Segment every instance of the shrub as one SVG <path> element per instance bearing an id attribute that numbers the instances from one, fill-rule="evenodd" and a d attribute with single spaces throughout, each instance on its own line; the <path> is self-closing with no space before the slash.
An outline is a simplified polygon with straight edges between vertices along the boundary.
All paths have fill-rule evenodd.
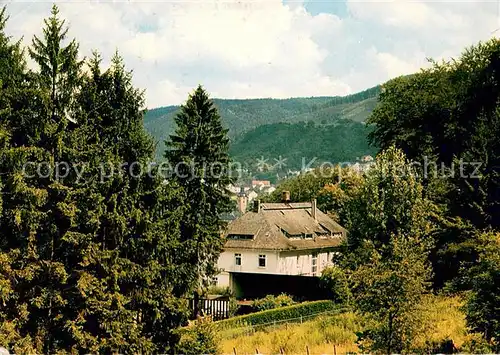
<path id="1" fill-rule="evenodd" d="M 238 312 L 239 308 L 239 307 L 238 303 L 235 297 L 230 297 L 229 300 L 229 316 L 232 317 Z"/>
<path id="2" fill-rule="evenodd" d="M 491 344 L 488 343 L 480 333 L 472 333 L 468 334 L 467 338 L 462 345 L 459 350 L 463 353 L 478 354 L 486 354 L 493 353 Z"/>
<path id="3" fill-rule="evenodd" d="M 295 329 L 291 327 L 284 327 L 283 329 L 279 329 L 273 332 L 271 338 L 271 352 L 276 354 L 279 353 L 299 353 L 299 348 L 297 342 L 297 335 Z"/>
<path id="4" fill-rule="evenodd" d="M 277 322 L 288 320 L 292 320 L 299 321 L 304 318 L 308 318 L 313 315 L 335 310 L 338 309 L 338 305 L 328 299 L 324 301 L 320 301 L 306 302 L 289 306 L 267 310 L 246 315 L 235 317 L 221 321 L 215 322 L 219 330 L 223 330 L 248 325 L 253 325 L 251 326 L 270 324 Z"/>
<path id="5" fill-rule="evenodd" d="M 229 287 L 211 286 L 207 289 L 207 292 L 205 292 L 209 295 L 213 295 L 230 296 L 228 297 L 233 296 Z"/>
<path id="6" fill-rule="evenodd" d="M 295 303 L 292 298 L 293 297 L 283 293 L 278 296 L 268 295 L 264 298 L 255 300 L 252 305 L 253 308 L 259 311 L 267 310 L 292 305 Z"/>
<path id="7" fill-rule="evenodd" d="M 186 355 L 212 354 L 216 354 L 220 353 L 219 345 L 220 341 L 214 322 L 213 322 L 209 318 L 205 319 L 199 319 L 191 326 L 182 329 L 180 333 L 180 340 L 176 347 L 176 353 Z"/>
<path id="8" fill-rule="evenodd" d="M 320 278 L 321 283 L 322 287 L 326 289 L 331 293 L 332 299 L 338 303 L 344 303 L 348 302 L 351 296 L 351 293 L 349 288 L 347 276 L 344 270 L 336 266 L 332 266 L 323 270 L 322 274 Z"/>

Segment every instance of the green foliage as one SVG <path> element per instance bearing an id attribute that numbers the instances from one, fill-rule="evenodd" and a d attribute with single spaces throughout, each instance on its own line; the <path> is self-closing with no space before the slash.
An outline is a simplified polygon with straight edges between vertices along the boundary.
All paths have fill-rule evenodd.
<path id="1" fill-rule="evenodd" d="M 489 232 L 481 235 L 478 241 L 479 259 L 477 264 L 464 270 L 464 274 L 468 279 L 471 287 L 465 308 L 468 324 L 473 330 L 482 333 L 487 343 L 495 353 L 500 351 L 500 243 L 500 233 Z"/>
<path id="2" fill-rule="evenodd" d="M 274 173 L 291 170 L 300 170 L 310 164 L 313 167 L 318 166 L 325 162 L 331 163 L 352 162 L 358 157 L 376 154 L 376 149 L 370 146 L 366 138 L 371 129 L 363 123 L 346 120 L 340 120 L 334 124 L 320 125 L 313 123 L 279 123 L 262 125 L 242 135 L 232 143 L 230 153 L 234 160 L 254 170 L 257 165 L 257 159 L 266 158 L 271 165 L 275 163 L 274 159 L 286 159 L 285 166 Z M 279 142 L 286 142 L 286 144 L 279 144 Z"/>
<path id="3" fill-rule="evenodd" d="M 475 335 L 470 337 L 461 347 L 460 349 L 463 353 L 478 354 L 487 354 L 494 353 L 490 344 L 479 334 L 475 334 Z"/>
<path id="4" fill-rule="evenodd" d="M 344 269 L 336 268 L 326 270 L 323 279 L 334 290 L 339 290 L 345 298 L 352 292 L 353 301 L 356 307 L 367 319 L 368 323 L 364 330 L 358 334 L 360 347 L 371 352 L 399 353 L 410 350 L 410 345 L 419 331 L 419 321 L 416 316 L 416 310 L 423 296 L 427 291 L 431 271 L 427 254 L 432 246 L 433 217 L 434 205 L 423 196 L 423 188 L 410 164 L 401 151 L 393 147 L 390 147 L 377 156 L 375 163 L 367 173 L 361 185 L 353 191 L 353 195 L 347 202 L 347 227 L 349 231 L 345 253 L 339 260 Z M 346 290 L 345 283 L 350 285 L 350 292 Z"/>
<path id="5" fill-rule="evenodd" d="M 209 295 L 213 295 L 230 296 L 232 295 L 232 293 L 229 287 L 209 286 L 206 293 Z"/>
<path id="6" fill-rule="evenodd" d="M 408 158 L 420 164 L 419 172 L 423 178 L 426 196 L 441 205 L 441 230 L 436 236 L 436 246 L 433 252 L 433 264 L 436 271 L 435 286 L 439 287 L 458 276 L 460 260 L 472 261 L 477 257 L 469 239 L 475 229 L 483 230 L 490 227 L 497 230 L 500 226 L 500 210 L 498 203 L 500 192 L 499 168 L 500 164 L 500 125 L 498 105 L 500 94 L 500 39 L 494 38 L 466 49 L 460 57 L 447 62 L 433 63 L 432 67 L 413 75 L 394 79 L 383 85 L 379 104 L 367 121 L 375 126 L 370 138 L 374 144 L 384 149 L 394 145 L 403 150 Z"/>
<path id="7" fill-rule="evenodd" d="M 379 251 L 388 244 L 392 235 L 396 235 L 401 237 L 410 236 L 418 239 L 422 246 L 426 246 L 428 251 L 433 242 L 432 237 L 433 224 L 432 218 L 436 208 L 429 200 L 424 197 L 423 188 L 410 164 L 400 150 L 391 147 L 377 155 L 375 164 L 366 175 L 365 181 L 354 198 L 350 201 L 348 221 L 346 227 L 349 231 L 349 247 L 354 250 L 365 240 L 370 240 Z"/>
<path id="8" fill-rule="evenodd" d="M 60 136 L 68 123 L 67 119 L 74 120 L 74 111 L 73 102 L 75 98 L 75 93 L 80 83 L 83 62 L 78 60 L 78 45 L 74 39 L 64 47 L 60 46 L 67 37 L 68 28 L 64 26 L 65 20 L 60 20 L 58 7 L 53 5 L 50 18 L 44 20 L 43 38 L 33 37 L 32 46 L 28 48 L 29 56 L 38 64 L 40 71 L 36 78 L 40 85 L 44 90 L 46 95 L 41 96 L 47 110 L 50 114 L 50 121 L 47 122 L 48 126 L 43 133 L 48 134 L 47 130 L 58 132 L 54 134 L 56 141 L 51 144 L 56 144 L 61 140 Z M 57 151 L 63 147 L 50 147 Z"/>
<path id="9" fill-rule="evenodd" d="M 44 37 L 35 38 L 29 52 L 40 69 L 28 72 L 19 44 L 11 44 L 4 34 L 5 12 L 0 12 L 0 81 L 2 85 L 0 92 L 0 148 L 1 192 L 0 227 L 2 233 L 0 251 L 0 344 L 17 353 L 90 352 L 94 353 L 131 352 L 171 352 L 179 338 L 174 330 L 187 321 L 187 302 L 183 299 L 197 284 L 191 277 L 192 263 L 186 250 L 190 246 L 182 237 L 180 224 L 186 209 L 184 192 L 173 181 L 167 186 L 154 168 L 150 174 L 139 174 L 137 165 L 144 167 L 153 159 L 153 141 L 143 129 L 143 92 L 133 87 L 131 73 L 126 71 L 118 53 L 113 57 L 110 68 L 102 70 L 98 54 L 88 62 L 89 70 L 84 71 L 78 59 L 78 46 L 76 40 L 65 44 L 66 29 L 54 5 L 51 17 L 45 21 Z M 36 174 L 37 163 L 53 164 L 64 162 L 70 167 L 60 171 L 64 175 Z M 104 177 L 103 165 L 115 172 Z"/>
<path id="10" fill-rule="evenodd" d="M 259 311 L 283 307 L 291 305 L 295 303 L 292 297 L 283 293 L 277 296 L 271 295 L 267 295 L 266 297 L 259 299 L 253 301 L 252 306 L 255 309 Z"/>
<path id="11" fill-rule="evenodd" d="M 351 125 L 345 121 L 364 122 L 377 104 L 377 97 L 381 87 L 377 86 L 359 93 L 343 97 L 327 97 L 276 99 L 251 99 L 235 100 L 217 99 L 213 100 L 221 115 L 223 126 L 229 130 L 228 134 L 232 142 L 240 146 L 238 142 L 245 139 L 245 133 L 249 133 L 249 137 L 255 137 L 256 133 L 260 126 L 271 125 L 259 131 L 267 131 L 264 141 L 271 142 L 272 135 L 269 128 L 285 128 L 285 133 L 289 135 L 294 131 L 303 127 L 303 122 L 310 122 L 319 125 L 330 125 L 328 130 L 338 130 L 331 124 L 340 124 L 339 133 L 329 133 L 324 129 L 318 127 L 314 129 L 327 137 L 335 136 L 344 139 L 341 133 L 354 132 L 358 135 L 360 141 L 355 143 L 355 146 L 365 147 L 367 131 L 363 130 L 362 125 Z M 180 109 L 177 105 L 149 110 L 145 117 L 145 127 L 155 138 L 159 142 L 157 153 L 159 159 L 164 149 L 163 143 L 175 129 L 174 117 Z M 278 149 L 278 141 L 274 140 L 273 149 Z M 280 123 L 291 124 L 290 129 L 285 125 L 273 126 Z M 336 153 L 329 148 L 330 155 Z M 233 157 L 239 161 L 244 157 Z M 328 144 L 323 141 L 323 149 Z M 245 152 L 241 149 L 237 149 L 241 154 Z M 250 155 L 254 159 L 260 156 Z M 346 151 L 352 149 L 345 146 Z M 357 156 L 352 156 L 349 160 L 353 159 Z M 355 142 L 350 141 L 349 146 Z M 328 161 L 333 160 L 329 156 Z M 335 144 L 332 140 L 328 142 Z M 266 152 L 266 156 L 270 154 Z"/>
<path id="12" fill-rule="evenodd" d="M 334 302 L 342 304 L 349 303 L 352 297 L 350 288 L 349 287 L 349 281 L 347 273 L 341 268 L 337 266 L 326 267 L 323 271 L 320 278 L 322 287 L 328 289 L 331 293 L 331 297 Z"/>
<path id="13" fill-rule="evenodd" d="M 236 298 L 231 296 L 229 299 L 228 312 L 229 310 L 229 317 L 231 317 L 235 316 L 238 311 L 240 307 L 238 302 Z"/>
<path id="14" fill-rule="evenodd" d="M 206 284 L 211 277 L 218 272 L 216 268 L 218 258 L 223 246 L 224 241 L 220 236 L 220 231 L 225 225 L 220 216 L 222 213 L 231 211 L 233 205 L 225 188 L 234 181 L 229 172 L 230 159 L 228 155 L 228 145 L 227 130 L 223 129 L 219 113 L 203 87 L 199 87 L 192 93 L 175 118 L 177 126 L 175 133 L 166 143 L 168 148 L 165 152 L 165 156 L 175 171 L 170 179 L 183 188 L 187 197 L 185 201 L 186 211 L 180 223 L 181 237 L 186 244 L 184 253 L 193 265 L 189 274 L 188 278 Z M 198 284 L 199 289 L 204 285 Z"/>
<path id="15" fill-rule="evenodd" d="M 362 185 L 364 179 L 362 175 L 351 168 L 337 166 L 335 167 L 323 167 L 317 168 L 312 171 L 287 180 L 280 184 L 274 192 L 265 198 L 265 201 L 272 202 L 280 202 L 282 198 L 282 191 L 290 191 L 291 202 L 297 202 L 310 201 L 317 198 L 317 205 L 320 210 L 331 215 L 333 218 L 338 220 L 341 225 L 345 225 L 348 211 L 348 203 L 356 194 L 358 190 Z"/>
<path id="16" fill-rule="evenodd" d="M 431 270 L 425 255 L 421 252 L 416 240 L 394 238 L 390 241 L 392 250 L 390 258 L 383 259 L 381 254 L 372 248 L 372 257 L 369 262 L 358 267 L 352 274 L 351 279 L 356 306 L 371 322 L 358 336 L 361 348 L 370 352 L 399 353 L 410 351 L 412 342 L 418 333 L 422 323 L 418 317 L 417 311 L 423 296 L 428 289 Z"/>
<path id="17" fill-rule="evenodd" d="M 262 311 L 246 315 L 234 317 L 232 318 L 216 322 L 218 329 L 223 330 L 246 325 L 261 325 L 285 320 L 298 321 L 300 322 L 301 317 L 308 317 L 317 314 L 338 309 L 338 305 L 331 301 L 312 301 L 284 307 Z"/>
<path id="18" fill-rule="evenodd" d="M 221 344 L 215 324 L 209 320 L 205 320 L 201 319 L 196 321 L 194 324 L 182 330 L 180 340 L 175 349 L 175 353 L 185 355 L 213 354 L 217 354 L 221 353 L 219 344 Z"/>

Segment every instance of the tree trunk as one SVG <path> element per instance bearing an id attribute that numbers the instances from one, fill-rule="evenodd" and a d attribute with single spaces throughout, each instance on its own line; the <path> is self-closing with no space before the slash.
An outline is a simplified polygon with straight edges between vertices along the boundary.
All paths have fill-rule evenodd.
<path id="1" fill-rule="evenodd" d="M 194 304 L 193 317 L 195 319 L 198 317 L 199 313 L 199 294 L 197 290 L 195 291 L 194 292 L 194 301 L 193 299 Z"/>
<path id="2" fill-rule="evenodd" d="M 390 355 L 392 350 L 391 348 L 392 346 L 392 341 L 393 323 L 393 316 L 391 313 L 389 316 L 388 332 L 387 347 L 387 354 Z"/>

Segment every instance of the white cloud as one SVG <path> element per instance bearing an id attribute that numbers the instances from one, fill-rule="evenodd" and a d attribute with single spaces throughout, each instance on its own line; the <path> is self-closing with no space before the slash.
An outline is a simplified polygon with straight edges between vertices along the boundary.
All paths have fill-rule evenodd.
<path id="1" fill-rule="evenodd" d="M 347 0 L 348 16 L 341 18 L 332 14 L 321 13 L 313 16 L 304 9 L 304 2 L 294 1 L 286 6 L 279 0 L 254 1 L 200 0 L 172 2 L 161 1 L 81 3 L 60 2 L 61 14 L 70 26 L 69 37 L 77 37 L 83 55 L 89 56 L 92 49 L 98 49 L 107 62 L 117 48 L 124 57 L 127 67 L 134 70 L 135 85 L 147 89 L 148 107 L 182 103 L 197 84 L 202 83 L 213 97 L 240 98 L 245 97 L 278 97 L 332 95 L 342 95 L 364 89 L 398 75 L 413 72 L 426 63 L 425 58 L 458 55 L 464 47 L 491 36 L 491 32 L 500 26 L 495 3 L 391 1 L 387 2 Z M 21 2 L 7 5 L 12 20 L 8 23 L 8 32 L 15 37 L 25 36 L 25 43 L 29 45 L 33 34 L 40 35 L 43 18 L 49 16 L 51 3 Z"/>
<path id="2" fill-rule="evenodd" d="M 354 0 L 349 0 L 348 3 L 352 13 L 356 18 L 364 20 L 373 20 L 391 26 L 398 28 L 422 29 L 426 27 L 435 29 L 439 28 L 458 29 L 466 25 L 466 18 L 460 14 L 455 13 L 448 8 L 444 8 L 439 11 L 435 8 L 436 2 L 419 2 L 399 0 L 384 2 L 377 0 L 362 1 Z M 454 3 L 448 3 L 450 6 Z"/>
<path id="3" fill-rule="evenodd" d="M 404 59 L 390 53 L 381 52 L 377 52 L 374 48 L 367 51 L 367 57 L 377 63 L 378 67 L 382 69 L 388 77 L 393 78 L 402 75 L 408 74 L 413 72 L 417 72 L 420 68 L 425 67 L 429 65 L 425 60 L 425 54 L 420 52 L 421 53 L 416 53 L 409 58 L 408 59 Z"/>

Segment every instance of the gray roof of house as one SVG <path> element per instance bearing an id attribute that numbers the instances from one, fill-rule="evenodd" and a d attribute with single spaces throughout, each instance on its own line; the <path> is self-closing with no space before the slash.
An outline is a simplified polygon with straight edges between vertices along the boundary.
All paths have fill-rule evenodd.
<path id="1" fill-rule="evenodd" d="M 326 214 L 316 208 L 316 220 L 312 215 L 312 202 L 304 203 L 262 203 L 259 212 L 248 212 L 231 222 L 224 236 L 235 235 L 246 235 L 253 239 L 226 239 L 225 248 L 281 250 L 296 250 L 330 248 L 338 246 L 346 235 L 347 231 Z M 312 238 L 302 238 L 307 234 L 312 234 Z M 340 233 L 342 237 L 330 235 Z"/>

